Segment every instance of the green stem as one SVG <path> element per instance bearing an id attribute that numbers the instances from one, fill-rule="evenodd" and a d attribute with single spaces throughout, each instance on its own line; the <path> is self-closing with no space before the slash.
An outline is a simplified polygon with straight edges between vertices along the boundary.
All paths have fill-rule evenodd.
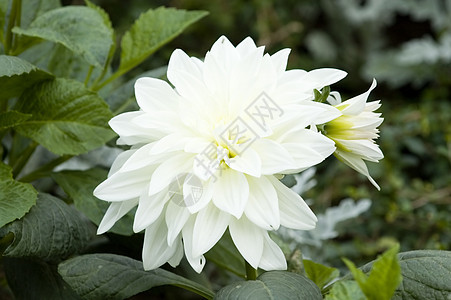
<path id="1" fill-rule="evenodd" d="M 93 86 L 92 89 L 93 91 L 97 91 L 118 78 L 127 72 L 129 70 L 120 69 L 118 70 L 105 80 L 102 82 Z"/>
<path id="2" fill-rule="evenodd" d="M 10 54 L 12 46 L 13 36 L 12 29 L 15 25 L 16 19 L 17 14 L 16 14 L 18 3 L 19 0 L 11 0 L 10 2 L 9 9 L 7 15 L 7 19 L 5 37 L 4 50 L 5 54 Z"/>
<path id="3" fill-rule="evenodd" d="M 16 5 L 15 16 L 15 20 L 14 25 L 18 27 L 20 27 L 21 21 L 22 0 L 15 0 Z M 12 41 L 12 50 L 11 52 L 13 53 L 17 46 L 17 36 L 15 36 L 15 37 Z"/>
<path id="4" fill-rule="evenodd" d="M 108 57 L 103 69 L 99 77 L 93 82 L 92 87 L 96 87 L 96 86 L 100 80 L 101 81 L 103 79 L 107 72 L 115 51 L 115 47 L 114 44 L 113 44 L 110 49 Z"/>
<path id="5" fill-rule="evenodd" d="M 37 143 L 33 141 L 29 144 L 21 154 L 16 161 L 13 166 L 13 177 L 16 178 L 18 174 L 22 171 L 23 168 L 26 164 L 38 145 Z"/>
<path id="6" fill-rule="evenodd" d="M 257 269 L 254 269 L 246 260 L 245 262 L 246 276 L 246 280 L 256 280 L 257 276 L 258 276 Z"/>
<path id="7" fill-rule="evenodd" d="M 89 68 L 89 70 L 85 79 L 84 83 L 85 87 L 87 87 L 93 71 L 94 70 L 94 66 L 91 65 Z"/>
<path id="8" fill-rule="evenodd" d="M 28 183 L 49 175 L 53 170 L 55 167 L 65 162 L 73 157 L 72 155 L 66 155 L 59 157 L 43 165 L 37 169 L 30 173 L 20 178 L 19 181 Z"/>

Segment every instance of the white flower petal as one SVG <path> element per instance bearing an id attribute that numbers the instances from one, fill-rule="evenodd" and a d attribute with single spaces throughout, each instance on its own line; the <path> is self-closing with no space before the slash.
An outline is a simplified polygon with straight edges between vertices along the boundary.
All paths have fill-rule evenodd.
<path id="1" fill-rule="evenodd" d="M 245 175 L 232 169 L 226 168 L 219 177 L 217 181 L 214 185 L 213 202 L 217 208 L 234 216 L 239 219 L 243 213 L 249 197 L 249 186 Z"/>
<path id="2" fill-rule="evenodd" d="M 268 139 L 260 139 L 255 141 L 253 145 L 253 149 L 258 153 L 262 162 L 261 172 L 263 175 L 267 175 L 279 173 L 283 173 L 284 170 L 291 169 L 295 168 L 297 164 L 288 151 L 280 144 Z"/>
<path id="3" fill-rule="evenodd" d="M 149 185 L 150 179 L 150 175 L 153 171 L 153 167 L 145 166 L 144 168 L 130 172 L 117 172 L 98 185 L 93 192 L 94 196 L 100 199 L 111 202 L 118 201 L 123 201 L 133 199 L 139 197 L 143 190 Z"/>
<path id="4" fill-rule="evenodd" d="M 191 215 L 187 208 L 183 206 L 178 205 L 178 203 L 174 203 L 173 201 L 169 201 L 166 210 L 165 215 L 165 219 L 168 230 L 167 238 L 167 242 L 170 247 L 177 238 L 183 227 Z"/>
<path id="5" fill-rule="evenodd" d="M 202 270 L 206 262 L 205 257 L 202 255 L 198 256 L 194 256 L 192 251 L 193 249 L 193 234 L 195 218 L 192 215 L 191 219 L 190 217 L 182 230 L 185 255 L 192 268 L 199 274 Z"/>
<path id="6" fill-rule="evenodd" d="M 279 51 L 272 55 L 271 54 L 271 59 L 273 63 L 276 68 L 277 73 L 280 74 L 285 71 L 285 70 L 287 66 L 288 58 L 291 51 L 292 50 L 287 48 Z"/>
<path id="7" fill-rule="evenodd" d="M 139 232 L 149 226 L 159 218 L 162 214 L 163 209 L 166 203 L 169 199 L 169 194 L 165 191 L 149 196 L 146 192 L 139 198 L 139 202 L 137 210 L 135 215 L 133 227 L 134 232 Z"/>
<path id="8" fill-rule="evenodd" d="M 137 111 L 139 112 L 129 112 L 121 114 L 112 118 L 109 122 L 110 127 L 120 136 L 119 140 L 116 142 L 119 144 L 126 144 L 131 145 L 143 143 L 149 143 L 162 136 L 156 132 L 143 130 L 143 129 L 140 125 L 133 122 L 135 118 L 145 115 L 145 112 Z"/>
<path id="9" fill-rule="evenodd" d="M 176 267 L 180 264 L 181 259 L 182 259 L 184 254 L 183 247 L 181 240 L 181 238 L 176 238 L 178 239 L 174 242 L 177 244 L 173 245 L 173 247 L 177 248 L 173 256 L 169 259 L 168 258 L 168 263 L 173 267 L 175 268 Z"/>
<path id="10" fill-rule="evenodd" d="M 134 207 L 138 204 L 138 199 L 134 199 L 121 202 L 115 202 L 111 203 L 100 223 L 97 230 L 97 234 L 102 234 L 112 228 L 114 224 Z"/>
<path id="11" fill-rule="evenodd" d="M 247 176 L 247 178 L 249 185 L 249 199 L 245 209 L 245 214 L 248 219 L 258 226 L 267 230 L 276 230 L 279 228 L 280 224 L 279 205 L 277 199 L 277 194 L 273 186 L 266 176 L 258 178 Z"/>
<path id="12" fill-rule="evenodd" d="M 211 49 L 206 56 L 210 53 L 215 59 L 219 63 L 219 67 L 228 74 L 233 67 L 239 60 L 239 53 L 233 45 L 225 36 L 221 36 L 213 45 Z"/>
<path id="13" fill-rule="evenodd" d="M 230 161 L 228 164 L 229 167 L 237 171 L 256 177 L 261 177 L 261 167 L 262 163 L 260 158 L 256 151 L 249 147 L 242 153 L 230 159 Z"/>
<path id="14" fill-rule="evenodd" d="M 209 204 L 198 213 L 196 217 L 193 232 L 193 250 L 192 254 L 196 257 L 202 255 L 208 251 L 217 243 L 224 233 L 228 226 L 231 218 L 231 215 L 222 211 L 216 207 L 212 204 Z"/>
<path id="15" fill-rule="evenodd" d="M 132 150 L 128 150 L 121 153 L 117 156 L 112 165 L 109 171 L 108 176 L 109 177 L 111 176 L 119 170 L 124 164 L 137 150 L 133 149 Z"/>
<path id="16" fill-rule="evenodd" d="M 268 176 L 269 181 L 270 180 L 276 191 L 279 202 L 280 217 L 280 221 L 281 225 L 290 228 L 300 230 L 309 230 L 315 228 L 317 220 L 316 216 L 314 214 L 302 198 L 292 190 L 286 186 L 273 176 Z"/>
<path id="17" fill-rule="evenodd" d="M 258 268 L 263 253 L 264 237 L 264 230 L 255 225 L 251 222 L 244 216 L 237 220 L 232 220 L 229 226 L 230 233 L 233 241 L 235 245 L 240 253 L 244 258 L 254 269 Z"/>
<path id="18" fill-rule="evenodd" d="M 169 152 L 173 151 L 184 150 L 185 146 L 187 143 L 191 138 L 179 133 L 174 133 L 172 134 L 166 135 L 166 136 L 157 141 L 150 151 L 151 155 L 164 153 L 165 152 Z"/>
<path id="19" fill-rule="evenodd" d="M 214 192 L 214 183 L 212 179 L 208 180 L 210 181 L 203 181 L 202 184 L 202 193 L 200 199 L 196 199 L 195 203 L 193 203 L 189 205 L 187 205 L 187 208 L 191 214 L 197 213 L 198 212 L 206 206 L 211 200 L 213 196 Z M 184 195 L 186 195 L 188 189 L 186 188 L 184 183 L 183 191 L 184 189 Z M 185 201 L 185 205 L 187 201 Z"/>
<path id="20" fill-rule="evenodd" d="M 371 183 L 379 190 L 381 190 L 379 186 L 376 182 L 370 175 L 367 167 L 365 163 L 360 156 L 355 154 L 337 149 L 335 153 L 338 159 L 339 159 L 352 168 L 362 174 L 366 176 Z"/>
<path id="21" fill-rule="evenodd" d="M 189 171 L 192 166 L 193 160 L 193 155 L 182 152 L 176 154 L 158 166 L 153 173 L 151 179 L 149 187 L 149 194 L 151 195 L 159 192 L 170 184 L 176 177 L 178 175 Z"/>
<path id="22" fill-rule="evenodd" d="M 175 87 L 178 94 L 185 99 L 181 100 L 182 104 L 188 103 L 198 108 L 202 107 L 206 108 L 211 107 L 205 105 L 211 98 L 203 80 L 203 75 L 197 64 L 181 50 L 177 49 L 172 54 L 169 62 L 167 76 L 169 80 Z"/>
<path id="23" fill-rule="evenodd" d="M 167 230 L 165 222 L 163 217 L 161 217 L 145 230 L 144 239 L 143 249 L 142 253 L 143 261 L 143 265 L 145 270 L 151 270 L 159 267 L 166 263 L 170 259 L 176 254 L 178 245 L 176 243 L 171 247 L 169 247 L 166 241 Z"/>
<path id="24" fill-rule="evenodd" d="M 248 37 L 246 37 L 243 41 L 239 43 L 236 47 L 237 52 L 239 53 L 241 57 L 243 57 L 247 55 L 257 48 L 256 44 L 255 43 L 252 38 Z"/>
<path id="25" fill-rule="evenodd" d="M 270 238 L 266 231 L 264 234 L 264 240 L 263 253 L 259 264 L 259 268 L 270 271 L 271 270 L 287 270 L 287 262 L 285 257 L 282 251 L 278 245 Z"/>
<path id="26" fill-rule="evenodd" d="M 342 115 L 342 112 L 333 106 L 322 103 L 320 103 L 312 101 L 303 101 L 303 104 L 309 106 L 313 106 L 318 109 L 322 109 L 321 113 L 315 116 L 312 123 L 315 124 L 323 124 L 337 118 Z"/>
<path id="27" fill-rule="evenodd" d="M 354 154 L 358 155 L 364 159 L 371 161 L 376 162 L 384 157 L 382 152 L 377 145 L 370 140 L 365 139 L 361 140 L 347 140 L 337 139 L 336 141 L 338 142 Z"/>
<path id="28" fill-rule="evenodd" d="M 152 112 L 157 111 L 175 110 L 177 108 L 179 101 L 179 96 L 166 81 L 159 79 L 147 77 L 143 77 L 138 79 L 135 83 L 135 93 L 136 99 L 140 108 L 144 111 Z"/>
<path id="29" fill-rule="evenodd" d="M 158 155 L 150 155 L 150 150 L 154 147 L 155 143 L 151 143 L 143 146 L 134 151 L 134 153 L 125 161 L 121 167 L 118 172 L 130 172 L 135 171 L 144 167 L 145 166 L 150 166 L 155 164 L 160 163 L 165 160 L 169 155 L 166 153 Z"/>
<path id="30" fill-rule="evenodd" d="M 333 141 L 321 134 L 317 132 L 311 130 L 303 129 L 296 132 L 291 132 L 289 136 L 288 134 L 283 141 L 283 143 L 296 143 L 304 145 L 307 148 L 309 148 L 318 153 L 325 158 L 329 156 L 334 152 L 335 147 Z M 294 154 L 290 152 L 292 155 Z"/>
<path id="31" fill-rule="evenodd" d="M 328 86 L 339 81 L 345 77 L 347 73 L 343 71 L 338 69 L 328 68 L 323 68 L 317 69 L 307 72 L 302 78 L 303 84 L 302 88 L 305 90 L 304 91 L 313 93 L 313 89 L 321 89 L 326 86 Z"/>
<path id="32" fill-rule="evenodd" d="M 193 60 L 183 51 L 177 48 L 171 55 L 168 65 L 167 77 L 172 84 L 178 89 L 180 84 L 179 80 L 181 79 L 180 72 L 184 74 L 187 73 L 192 74 L 195 78 L 200 79 L 202 74 L 198 64 Z"/>
<path id="33" fill-rule="evenodd" d="M 345 101 L 335 107 L 341 109 L 342 113 L 345 114 L 352 115 L 356 115 L 360 113 L 365 109 L 365 105 L 370 93 L 376 86 L 377 85 L 376 80 L 373 79 L 372 85 L 370 87 L 366 92 L 350 99 Z"/>

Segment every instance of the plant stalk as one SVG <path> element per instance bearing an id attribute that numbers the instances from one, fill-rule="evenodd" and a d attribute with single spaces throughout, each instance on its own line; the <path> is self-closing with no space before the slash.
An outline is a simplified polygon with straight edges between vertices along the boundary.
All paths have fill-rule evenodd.
<path id="1" fill-rule="evenodd" d="M 13 166 L 13 177 L 16 178 L 18 174 L 19 175 L 23 168 L 27 163 L 29 159 L 34 152 L 38 145 L 39 144 L 33 141 L 32 141 L 25 149 L 21 154 L 16 161 Z"/>
<path id="2" fill-rule="evenodd" d="M 246 276 L 246 280 L 256 280 L 257 276 L 258 276 L 257 269 L 254 269 L 246 260 L 245 262 Z"/>
<path id="3" fill-rule="evenodd" d="M 17 5 L 18 0 L 11 0 L 10 3 L 8 11 L 6 15 L 7 22 L 6 23 L 4 50 L 5 54 L 10 54 L 12 46 L 13 36 L 12 29 L 14 26 L 16 21 L 16 17 Z"/>

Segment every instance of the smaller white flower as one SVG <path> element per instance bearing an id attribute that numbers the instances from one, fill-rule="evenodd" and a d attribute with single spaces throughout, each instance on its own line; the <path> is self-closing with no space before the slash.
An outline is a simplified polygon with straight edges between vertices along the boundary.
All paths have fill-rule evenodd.
<path id="1" fill-rule="evenodd" d="M 362 94 L 341 103 L 341 95 L 337 92 L 332 92 L 327 99 L 329 103 L 342 112 L 342 115 L 335 119 L 326 123 L 323 129 L 323 133 L 335 142 L 337 148 L 334 154 L 337 158 L 360 173 L 366 176 L 373 185 L 379 190 L 381 189 L 370 175 L 364 160 L 373 162 L 377 162 L 384 157 L 382 152 L 379 148 L 375 141 L 379 136 L 377 127 L 383 122 L 382 114 L 373 112 L 381 106 L 380 101 L 366 102 L 370 93 L 376 86 L 376 82 L 374 79 L 372 84 L 368 91 Z"/>

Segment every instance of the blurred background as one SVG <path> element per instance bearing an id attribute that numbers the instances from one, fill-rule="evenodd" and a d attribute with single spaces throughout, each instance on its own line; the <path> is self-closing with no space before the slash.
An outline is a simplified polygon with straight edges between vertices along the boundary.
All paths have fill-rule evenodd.
<path id="1" fill-rule="evenodd" d="M 378 142 L 386 157 L 378 164 L 369 164 L 370 172 L 382 188 L 380 193 L 362 176 L 332 157 L 316 169 L 317 186 L 303 193 L 304 198 L 312 199 L 311 204 L 315 213 L 324 213 L 327 208 L 338 205 L 342 199 L 349 197 L 355 200 L 370 199 L 371 207 L 358 213 L 358 217 L 336 223 L 336 238 L 327 240 L 319 250 L 317 259 L 332 265 L 342 265 L 341 257 L 345 256 L 359 264 L 372 260 L 382 251 L 397 242 L 401 243 L 401 251 L 420 249 L 451 249 L 451 5 L 451 0 L 289 0 L 285 1 L 261 0 L 200 1 L 96 0 L 110 15 L 114 26 L 120 33 L 125 31 L 140 14 L 150 8 L 166 6 L 184 9 L 209 11 L 210 15 L 193 25 L 183 34 L 155 54 L 144 64 L 130 74 L 130 78 L 146 71 L 166 65 L 174 48 L 180 48 L 192 56 L 202 57 L 220 35 L 226 35 L 235 45 L 249 35 L 260 45 L 266 45 L 266 50 L 271 54 L 283 48 L 292 48 L 288 69 L 299 68 L 307 70 L 324 67 L 340 68 L 349 74 L 344 80 L 332 86 L 332 90 L 340 91 L 344 99 L 357 95 L 367 90 L 373 77 L 377 79 L 378 87 L 371 93 L 370 100 L 382 100 L 381 111 L 385 119 Z M 66 1 L 66 4 L 81 4 L 82 1 Z"/>

